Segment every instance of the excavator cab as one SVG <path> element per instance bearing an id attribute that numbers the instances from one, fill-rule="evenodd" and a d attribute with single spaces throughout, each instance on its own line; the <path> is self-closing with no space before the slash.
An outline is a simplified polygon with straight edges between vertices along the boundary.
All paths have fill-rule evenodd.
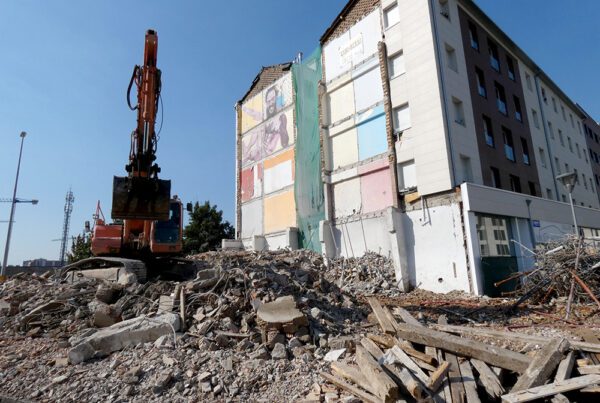
<path id="1" fill-rule="evenodd" d="M 170 195 L 171 181 L 156 178 L 134 177 L 119 177 L 115 176 L 113 180 L 113 189 L 112 210 L 111 215 L 113 219 L 142 220 L 150 220 L 165 221 L 169 220 L 170 212 Z"/>

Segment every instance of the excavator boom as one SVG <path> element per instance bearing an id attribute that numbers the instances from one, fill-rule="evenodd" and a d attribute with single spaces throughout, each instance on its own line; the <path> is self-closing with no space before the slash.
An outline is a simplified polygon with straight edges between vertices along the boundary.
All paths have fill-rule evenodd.
<path id="1" fill-rule="evenodd" d="M 170 185 L 170 180 L 162 180 L 157 177 L 161 169 L 155 162 L 156 158 L 157 136 L 155 130 L 155 124 L 160 99 L 161 83 L 161 72 L 157 67 L 157 52 L 158 38 L 156 32 L 152 30 L 147 30 L 145 38 L 144 63 L 140 66 L 136 65 L 133 72 L 127 93 L 127 100 L 130 108 L 137 111 L 137 128 L 132 132 L 129 162 L 126 166 L 128 177 L 114 177 L 113 184 L 113 199 L 111 215 L 113 219 L 138 220 L 169 220 Z M 137 105 L 133 107 L 130 101 L 130 94 L 134 83 L 137 88 Z"/>

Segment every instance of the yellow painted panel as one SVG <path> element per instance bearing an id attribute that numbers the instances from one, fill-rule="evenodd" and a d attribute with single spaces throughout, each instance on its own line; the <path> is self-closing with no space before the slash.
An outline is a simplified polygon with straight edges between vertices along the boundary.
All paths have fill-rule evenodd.
<path id="1" fill-rule="evenodd" d="M 351 82 L 338 89 L 328 94 L 330 118 L 330 123 L 334 123 L 354 114 L 355 113 L 354 98 L 354 92 L 353 83 Z"/>
<path id="2" fill-rule="evenodd" d="M 242 104 L 242 114 L 241 118 L 242 122 L 242 133 L 244 133 L 257 125 L 262 122 L 263 118 L 263 97 L 261 92 L 249 100 Z"/>
<path id="3" fill-rule="evenodd" d="M 358 149 L 357 130 L 354 128 L 337 135 L 331 139 L 332 167 L 334 170 L 347 165 L 352 164 L 357 162 L 359 157 Z"/>
<path id="4" fill-rule="evenodd" d="M 264 231 L 266 234 L 283 230 L 289 227 L 296 227 L 296 210 L 293 190 L 287 192 L 270 197 L 264 199 Z"/>
<path id="5" fill-rule="evenodd" d="M 267 169 L 279 164 L 288 160 L 293 160 L 294 156 L 294 149 L 292 148 L 288 150 L 264 161 L 264 168 Z"/>

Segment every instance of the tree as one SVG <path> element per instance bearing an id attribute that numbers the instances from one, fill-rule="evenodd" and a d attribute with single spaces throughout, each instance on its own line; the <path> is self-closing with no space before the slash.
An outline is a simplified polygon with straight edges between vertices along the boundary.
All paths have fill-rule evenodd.
<path id="1" fill-rule="evenodd" d="M 183 246 L 184 252 L 192 254 L 214 250 L 220 246 L 222 239 L 229 239 L 233 238 L 235 233 L 234 229 L 229 222 L 223 220 L 223 212 L 217 209 L 216 205 L 211 206 L 208 200 L 201 205 L 197 201 L 190 214 L 190 219 L 189 223 L 184 229 L 184 233 Z"/>
<path id="2" fill-rule="evenodd" d="M 91 237 L 82 234 L 73 239 L 73 242 L 71 248 L 71 252 L 67 253 L 67 257 L 68 263 L 73 263 L 78 261 L 92 256 L 91 245 Z"/>

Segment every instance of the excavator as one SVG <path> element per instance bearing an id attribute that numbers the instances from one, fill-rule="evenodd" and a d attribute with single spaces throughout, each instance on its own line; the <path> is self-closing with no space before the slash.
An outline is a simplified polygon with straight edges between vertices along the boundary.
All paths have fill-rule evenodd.
<path id="1" fill-rule="evenodd" d="M 185 262 L 175 256 L 182 251 L 182 226 L 183 206 L 181 200 L 176 196 L 170 197 L 171 182 L 157 177 L 161 170 L 156 161 L 157 142 L 158 138 L 155 127 L 161 92 L 161 71 L 157 66 L 158 35 L 154 30 L 147 30 L 145 37 L 145 44 L 143 65 L 135 65 L 127 91 L 127 102 L 130 109 L 137 112 L 137 125 L 131 134 L 131 143 L 128 163 L 125 167 L 128 176 L 114 176 L 113 181 L 112 209 L 111 216 L 113 223 L 107 223 L 99 203 L 97 205 L 91 239 L 92 258 L 86 259 L 65 267 L 66 272 L 88 273 L 92 276 L 106 277 L 126 273 L 134 273 L 138 281 L 143 281 L 149 271 L 173 271 L 172 265 L 179 265 Z M 135 83 L 137 91 L 137 105 L 131 106 L 131 92 Z"/>

